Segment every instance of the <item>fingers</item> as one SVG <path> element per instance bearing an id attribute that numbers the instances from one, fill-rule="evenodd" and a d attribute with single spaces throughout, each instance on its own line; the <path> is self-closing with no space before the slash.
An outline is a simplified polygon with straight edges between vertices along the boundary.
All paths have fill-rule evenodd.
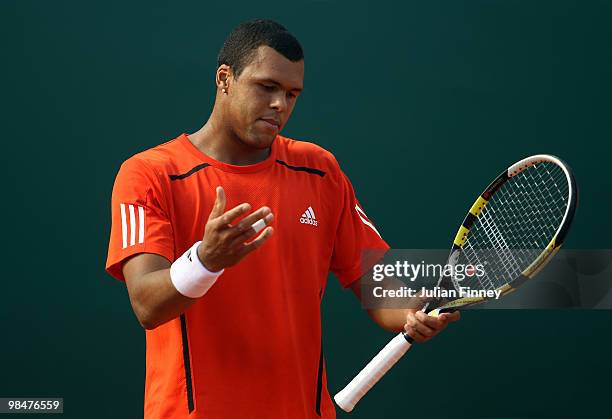
<path id="1" fill-rule="evenodd" d="M 263 223 L 256 224 L 261 219 L 267 216 L 272 211 L 267 207 L 263 207 L 246 217 L 239 223 L 235 226 L 230 226 L 233 221 L 251 210 L 251 205 L 247 203 L 241 204 L 225 212 L 226 202 L 226 196 L 223 188 L 220 185 L 216 190 L 217 196 L 212 210 L 209 216 L 209 222 L 212 222 L 220 230 L 231 227 L 232 231 L 228 233 L 227 238 L 233 238 L 251 230 L 253 234 L 258 233 L 264 226 L 260 224 L 267 224 L 272 221 L 272 218 L 264 219 Z M 255 229 L 251 229 L 255 223 Z"/>
<path id="2" fill-rule="evenodd" d="M 237 236 L 248 231 L 257 221 L 267 216 L 272 211 L 267 207 L 263 207 L 246 217 L 239 223 L 235 226 L 231 226 L 231 222 L 235 220 L 246 213 L 251 210 L 251 205 L 247 203 L 240 204 L 224 213 L 217 215 L 219 213 L 220 209 L 225 207 L 225 196 L 223 191 L 220 196 L 219 194 L 209 218 L 209 222 L 213 222 L 220 229 L 231 228 L 232 231 L 228 232 L 228 238 L 236 237 Z M 272 221 L 272 217 L 263 222 L 267 224 Z M 253 230 L 253 234 L 258 233 L 262 229 L 256 230 L 258 231 Z M 219 186 L 218 191 L 223 189 Z"/>
<path id="3" fill-rule="evenodd" d="M 225 193 L 223 187 L 219 186 L 216 189 L 216 197 L 214 205 L 212 210 L 209 216 L 209 219 L 213 219 L 218 217 L 222 215 L 225 210 L 226 200 Z"/>
<path id="4" fill-rule="evenodd" d="M 421 311 L 417 311 L 415 315 L 416 319 L 431 329 L 435 330 L 443 328 L 446 324 L 445 320 L 439 317 L 434 317 L 427 314 Z"/>
<path id="5" fill-rule="evenodd" d="M 428 339 L 432 337 L 436 334 L 436 330 L 426 324 L 422 321 L 422 317 L 418 313 L 425 314 L 417 310 L 416 314 L 408 315 L 406 320 L 405 331 L 415 339 L 415 340 L 420 341 L 417 336 L 423 339 Z"/>
<path id="6" fill-rule="evenodd" d="M 445 319 L 444 320 L 448 323 L 450 323 L 458 321 L 461 317 L 461 315 L 459 311 L 455 311 L 451 313 L 445 313 L 441 314 L 439 318 Z"/>
<path id="7" fill-rule="evenodd" d="M 245 255 L 255 250 L 265 243 L 266 240 L 272 235 L 273 231 L 273 227 L 267 227 L 256 239 L 252 241 L 247 244 L 244 244 L 241 253 Z"/>
<path id="8" fill-rule="evenodd" d="M 413 341 L 419 342 L 417 343 L 422 343 L 426 342 L 432 338 L 428 337 L 420 333 L 414 329 L 406 326 L 405 328 L 405 332 L 415 340 Z"/>
<path id="9" fill-rule="evenodd" d="M 262 231 L 273 219 L 273 214 L 270 213 L 265 216 L 254 223 L 249 223 L 244 226 L 241 226 L 241 233 L 234 238 L 231 245 L 234 246 L 238 246 L 243 244 Z"/>
<path id="10" fill-rule="evenodd" d="M 206 224 L 203 238 L 198 250 L 198 256 L 202 262 L 209 270 L 216 272 L 236 264 L 246 255 L 263 245 L 272 234 L 272 228 L 265 226 L 273 221 L 273 215 L 269 207 L 263 207 L 250 214 L 251 204 L 243 203 L 225 212 L 226 202 L 227 204 L 225 193 L 222 187 L 217 187 L 216 192 L 216 199 Z M 236 220 L 241 220 L 233 225 Z"/>
<path id="11" fill-rule="evenodd" d="M 239 223 L 232 227 L 231 231 L 228 232 L 228 237 L 232 238 L 240 236 L 246 233 L 250 233 L 255 234 L 260 232 L 263 229 L 261 228 L 256 232 L 253 225 L 262 219 L 265 224 L 268 224 L 272 221 L 273 217 L 269 208 L 265 206 L 250 214 L 240 221 Z M 243 242 L 247 240 L 245 239 Z"/>
<path id="12" fill-rule="evenodd" d="M 406 319 L 406 323 L 404 327 L 405 332 L 412 337 L 415 341 L 420 343 L 425 342 L 438 334 L 446 328 L 449 323 L 454 322 L 460 319 L 460 313 L 457 311 L 450 313 L 444 313 L 437 317 L 430 316 L 421 311 L 410 310 L 407 315 Z"/>
<path id="13" fill-rule="evenodd" d="M 263 230 L 274 218 L 269 207 L 265 206 L 246 216 L 236 225 L 232 225 L 231 222 L 239 218 L 251 210 L 251 205 L 247 203 L 240 204 L 217 217 L 212 216 L 219 213 L 220 208 L 225 206 L 224 190 L 220 187 L 216 190 L 219 192 L 217 200 L 209 218 L 207 225 L 222 240 L 231 247 L 242 244 Z"/>
<path id="14" fill-rule="evenodd" d="M 219 227 L 224 228 L 229 228 L 231 227 L 230 223 L 234 220 L 247 212 L 251 209 L 251 205 L 247 203 L 243 203 L 229 210 L 220 216 L 217 220 Z"/>

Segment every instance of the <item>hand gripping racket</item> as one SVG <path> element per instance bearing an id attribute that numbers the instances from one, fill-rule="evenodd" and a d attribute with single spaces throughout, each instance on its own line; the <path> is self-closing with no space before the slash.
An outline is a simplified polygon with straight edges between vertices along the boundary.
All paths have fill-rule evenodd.
<path id="1" fill-rule="evenodd" d="M 458 264 L 469 265 L 482 264 L 486 258 L 485 274 L 458 280 L 451 275 L 443 276 L 438 280 L 438 287 L 460 291 L 460 287 L 468 287 L 472 290 L 494 290 L 503 295 L 508 294 L 527 280 L 535 276 L 548 262 L 562 245 L 574 216 L 577 200 L 577 189 L 574 177 L 568 166 L 558 158 L 550 155 L 534 155 L 512 165 L 495 179 L 476 200 L 465 217 L 454 239 L 447 265 L 454 266 Z M 411 347 L 413 339 L 405 333 L 400 333 L 387 344 L 344 389 L 334 396 L 334 400 L 345 412 L 350 412 L 356 404 Z M 452 300 L 435 299 L 428 302 L 422 310 L 433 316 L 486 301 L 486 298 L 469 296 Z"/>

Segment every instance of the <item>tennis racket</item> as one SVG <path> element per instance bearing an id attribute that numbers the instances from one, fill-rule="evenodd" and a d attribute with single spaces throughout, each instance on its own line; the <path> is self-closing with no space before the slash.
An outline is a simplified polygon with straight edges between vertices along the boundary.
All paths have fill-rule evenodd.
<path id="1" fill-rule="evenodd" d="M 574 177 L 569 167 L 559 158 L 549 155 L 533 155 L 512 165 L 491 182 L 470 208 L 455 236 L 447 264 L 451 266 L 482 264 L 486 258 L 485 275 L 464 278 L 460 281 L 451 275 L 441 276 L 437 286 L 443 289 L 461 291 L 459 287 L 468 287 L 472 290 L 488 290 L 499 291 L 501 296 L 510 293 L 527 280 L 534 277 L 550 260 L 562 245 L 574 216 L 577 203 L 577 189 Z M 411 347 L 413 339 L 405 333 L 400 333 L 387 344 L 344 389 L 335 395 L 334 400 L 345 412 L 350 412 L 356 404 Z M 434 299 L 429 301 L 422 310 L 433 316 L 483 302 L 488 300 L 481 296 L 459 298 L 454 300 Z"/>

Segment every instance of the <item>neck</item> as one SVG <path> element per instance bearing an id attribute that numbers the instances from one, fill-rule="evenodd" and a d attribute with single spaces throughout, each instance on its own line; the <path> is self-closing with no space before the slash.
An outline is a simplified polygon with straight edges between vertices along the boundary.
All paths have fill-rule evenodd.
<path id="1" fill-rule="evenodd" d="M 220 119 L 215 117 L 214 112 L 204 126 L 194 133 L 189 135 L 190 141 L 203 153 L 216 160 L 227 164 L 236 165 L 250 165 L 258 163 L 266 159 L 270 153 L 270 148 L 262 149 L 253 148 L 241 141 L 234 133 L 227 129 L 223 123 L 220 123 Z"/>

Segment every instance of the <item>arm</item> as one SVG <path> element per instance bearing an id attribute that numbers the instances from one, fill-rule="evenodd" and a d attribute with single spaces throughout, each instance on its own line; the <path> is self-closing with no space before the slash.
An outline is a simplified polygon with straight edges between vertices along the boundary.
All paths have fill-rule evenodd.
<path id="1" fill-rule="evenodd" d="M 381 308 L 367 309 L 368 314 L 372 320 L 385 330 L 392 332 L 399 332 L 404 330 L 404 326 L 410 309 L 406 308 L 399 309 Z M 355 296 L 361 301 L 361 287 L 363 278 L 352 283 L 350 287 Z"/>
<path id="2" fill-rule="evenodd" d="M 452 313 L 445 313 L 437 317 L 433 317 L 426 314 L 418 308 L 402 308 L 398 309 L 382 308 L 376 309 L 368 309 L 368 315 L 381 327 L 386 330 L 393 332 L 404 332 L 411 336 L 415 341 L 420 343 L 425 342 L 438 334 L 446 328 L 449 323 L 454 322 L 460 319 L 460 312 L 456 311 Z M 356 280 L 350 287 L 353 292 L 360 301 L 361 299 L 361 280 Z M 419 301 L 415 300 L 415 305 L 419 305 Z"/>
<path id="3" fill-rule="evenodd" d="M 218 187 L 215 204 L 206 224 L 204 236 L 197 252 L 197 256 L 206 269 L 213 273 L 234 265 L 249 253 L 261 246 L 272 233 L 272 227 L 266 227 L 257 238 L 251 240 L 262 228 L 254 228 L 253 224 L 262 225 L 269 224 L 274 218 L 269 208 L 263 207 L 245 217 L 235 225 L 229 223 L 243 215 L 251 208 L 249 204 L 241 204 L 225 212 L 225 194 L 222 187 Z M 123 265 L 123 271 L 130 299 L 134 312 L 142 326 L 147 329 L 152 329 L 180 315 L 198 299 L 182 295 L 174 285 L 170 273 L 171 263 L 165 258 L 155 254 L 141 253 L 130 258 Z"/>
<path id="4" fill-rule="evenodd" d="M 342 272 L 346 273 L 347 268 L 355 266 L 355 260 L 359 258 L 363 251 L 377 249 L 382 251 L 389 248 L 372 222 L 367 216 L 357 201 L 354 191 L 347 177 L 340 170 L 341 188 L 339 194 L 342 198 L 342 210 L 336 236 L 330 270 L 336 274 L 340 273 L 339 278 L 342 285 L 349 286 L 361 302 L 361 284 L 364 279 L 372 277 L 368 275 L 350 283 L 354 278 L 342 278 Z M 369 309 L 368 313 L 373 320 L 385 330 L 397 332 L 404 331 L 414 338 L 418 342 L 426 341 L 444 329 L 448 323 L 459 319 L 459 313 L 443 314 L 439 318 L 435 318 L 419 311 L 423 306 L 423 302 L 418 299 L 410 302 L 411 307 L 400 309 Z M 387 287 L 394 288 L 405 284 L 396 279 L 383 284 Z"/>
<path id="5" fill-rule="evenodd" d="M 142 253 L 134 256 L 126 261 L 123 266 L 123 271 L 131 304 L 134 312 L 141 325 L 146 329 L 152 329 L 178 316 L 182 313 L 197 300 L 184 296 L 177 291 L 170 279 L 170 262 L 160 255 Z"/>

